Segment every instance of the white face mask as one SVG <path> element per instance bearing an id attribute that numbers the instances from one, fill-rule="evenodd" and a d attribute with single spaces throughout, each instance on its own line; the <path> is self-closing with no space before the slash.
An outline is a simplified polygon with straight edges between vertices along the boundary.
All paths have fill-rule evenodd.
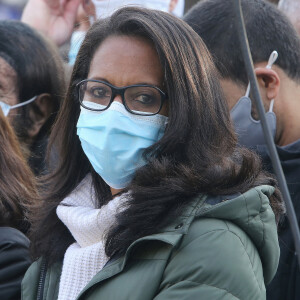
<path id="1" fill-rule="evenodd" d="M 142 7 L 150 9 L 154 9 L 163 11 L 168 12 L 169 8 L 170 0 L 92 0 L 95 6 L 97 19 L 105 18 L 110 16 L 117 10 L 123 7 L 128 6 L 135 6 Z"/>

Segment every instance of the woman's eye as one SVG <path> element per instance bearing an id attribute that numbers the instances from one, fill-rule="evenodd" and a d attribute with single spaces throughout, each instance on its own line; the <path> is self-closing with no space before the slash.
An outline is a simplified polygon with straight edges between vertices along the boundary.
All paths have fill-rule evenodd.
<path id="1" fill-rule="evenodd" d="M 90 94 L 94 97 L 100 98 L 103 97 L 109 97 L 109 94 L 107 90 L 103 88 L 91 88 L 90 90 Z"/>
<path id="2" fill-rule="evenodd" d="M 148 104 L 148 105 L 153 103 L 155 102 L 155 98 L 154 100 L 153 96 L 144 94 L 142 95 L 140 95 L 135 98 L 135 101 L 137 101 L 143 104 Z"/>

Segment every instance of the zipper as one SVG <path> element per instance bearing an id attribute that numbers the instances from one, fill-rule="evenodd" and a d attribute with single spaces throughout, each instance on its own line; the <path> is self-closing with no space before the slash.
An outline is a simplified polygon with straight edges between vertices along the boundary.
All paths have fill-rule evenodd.
<path id="1" fill-rule="evenodd" d="M 43 260 L 41 266 L 40 277 L 38 285 L 37 298 L 37 300 L 43 300 L 44 289 L 45 281 L 47 270 L 47 264 L 46 260 Z"/>

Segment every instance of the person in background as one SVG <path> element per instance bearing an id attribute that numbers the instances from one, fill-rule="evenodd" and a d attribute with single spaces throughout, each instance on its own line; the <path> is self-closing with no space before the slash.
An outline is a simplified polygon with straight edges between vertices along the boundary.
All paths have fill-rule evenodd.
<path id="1" fill-rule="evenodd" d="M 29 0 L 24 10 L 22 17 L 23 22 L 38 30 L 54 42 L 59 47 L 63 45 L 70 40 L 69 61 L 69 65 L 73 65 L 78 52 L 86 33 L 88 29 L 96 19 L 101 19 L 110 16 L 113 12 L 122 7 L 128 6 L 136 6 L 160 10 L 172 13 L 177 16 L 182 17 L 184 8 L 184 0 L 160 0 L 156 1 L 136 0 L 119 0 L 115 1 L 105 0 L 67 0 L 61 1 L 33 0 Z"/>
<path id="2" fill-rule="evenodd" d="M 292 25 L 284 15 L 273 5 L 261 0 L 241 0 L 247 33 L 255 70 L 262 98 L 266 111 L 266 117 L 271 129 L 287 182 L 298 220 L 300 224 L 300 100 L 300 40 Z M 184 19 L 198 34 L 204 41 L 212 55 L 222 78 L 221 82 L 236 130 L 239 135 L 240 144 L 256 150 L 262 157 L 264 166 L 268 171 L 273 171 L 264 136 L 255 106 L 252 105 L 251 90 L 247 90 L 248 82 L 247 74 L 234 22 L 234 17 L 231 1 L 215 0 L 203 1 L 190 10 Z M 280 261 L 277 274 L 267 290 L 267 297 L 271 300 L 291 300 L 300 299 L 300 274 L 291 231 L 286 217 L 279 228 L 279 237 L 281 252 Z M 278 58 L 270 56 L 275 49 L 278 54 Z"/>
<path id="3" fill-rule="evenodd" d="M 21 18 L 22 12 L 27 1 L 28 0 L 1 0 L 0 3 L 0 20 L 11 19 L 19 20 Z"/>
<path id="4" fill-rule="evenodd" d="M 30 166 L 36 175 L 45 171 L 45 153 L 49 134 L 59 109 L 61 100 L 65 92 L 65 85 L 64 72 L 60 58 L 55 47 L 34 30 L 27 25 L 17 21 L 0 21 L 0 106 L 13 127 L 22 147 L 25 156 Z"/>
<path id="5" fill-rule="evenodd" d="M 294 26 L 298 34 L 300 34 L 300 1 L 298 0 L 280 0 L 278 6 L 278 7 L 289 19 Z"/>
<path id="6" fill-rule="evenodd" d="M 87 4 L 83 5 L 83 4 L 80 5 L 77 12 L 77 16 L 75 22 L 75 27 L 70 40 L 70 47 L 68 53 L 68 64 L 71 66 L 75 65 L 74 64 L 81 45 L 86 33 L 94 22 L 95 20 L 95 8 L 92 2 L 90 1 L 88 7 Z"/>
<path id="7" fill-rule="evenodd" d="M 7 119 L 0 108 L 0 300 L 21 299 L 21 282 L 25 273 L 31 262 L 29 254 L 29 239 L 24 235 L 28 233 L 29 223 L 29 218 L 28 213 L 37 202 L 38 198 L 34 176 L 27 165 L 22 155 L 18 141 Z"/>
<path id="8" fill-rule="evenodd" d="M 185 1 L 185 5 L 184 12 L 186 13 L 195 5 L 201 1 L 204 1 L 202 0 L 187 0 Z M 268 0 L 269 2 L 274 4 L 277 5 L 279 0 Z"/>
<path id="9" fill-rule="evenodd" d="M 275 274 L 279 257 L 279 250 L 276 224 L 283 210 L 281 198 L 274 179 L 261 170 L 260 159 L 251 151 L 237 147 L 237 141 L 218 79 L 218 74 L 205 45 L 196 33 L 180 19 L 162 11 L 128 7 L 116 11 L 110 18 L 98 21 L 89 30 L 77 57 L 67 95 L 51 134 L 49 147 L 55 146 L 59 151 L 60 165 L 42 181 L 47 183 L 38 213 L 34 214 L 32 238 L 33 244 L 33 255 L 37 260 L 29 269 L 22 283 L 23 300 L 126 299 L 160 300 L 191 299 L 265 299 L 265 286 Z"/>
<path id="10" fill-rule="evenodd" d="M 185 4 L 185 0 L 171 0 L 169 6 L 169 12 L 178 17 L 181 18 L 183 17 L 184 13 Z"/>

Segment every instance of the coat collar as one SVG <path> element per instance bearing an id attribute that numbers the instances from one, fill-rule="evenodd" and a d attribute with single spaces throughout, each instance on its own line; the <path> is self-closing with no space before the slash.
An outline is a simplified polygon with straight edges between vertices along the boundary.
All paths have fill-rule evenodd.
<path id="1" fill-rule="evenodd" d="M 188 231 L 191 224 L 201 208 L 205 204 L 207 197 L 206 195 L 199 195 L 190 201 L 190 203 L 185 207 L 183 212 L 180 216 L 170 223 L 164 228 L 162 229 L 160 233 L 155 236 L 166 235 L 166 233 L 174 234 L 186 234 Z"/>

